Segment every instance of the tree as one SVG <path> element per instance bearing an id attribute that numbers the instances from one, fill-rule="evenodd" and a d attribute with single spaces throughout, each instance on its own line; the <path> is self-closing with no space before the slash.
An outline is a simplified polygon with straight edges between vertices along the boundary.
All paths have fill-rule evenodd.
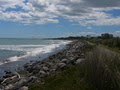
<path id="1" fill-rule="evenodd" d="M 104 33 L 106 34 L 101 34 L 101 38 L 104 39 L 109 39 L 113 38 L 113 35 L 108 33 Z"/>

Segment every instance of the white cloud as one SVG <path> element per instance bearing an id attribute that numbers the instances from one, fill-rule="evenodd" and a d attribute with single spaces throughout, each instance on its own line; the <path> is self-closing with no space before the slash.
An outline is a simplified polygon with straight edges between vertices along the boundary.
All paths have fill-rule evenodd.
<path id="1" fill-rule="evenodd" d="M 4 10 L 8 8 L 15 8 L 17 4 L 18 5 L 19 5 L 23 4 L 24 0 L 0 0 L 0 7 L 3 11 Z"/>
<path id="2" fill-rule="evenodd" d="M 120 31 L 116 31 L 113 33 L 115 36 L 119 36 L 120 38 Z"/>
<path id="3" fill-rule="evenodd" d="M 120 25 L 120 16 L 114 17 L 112 17 L 114 16 L 105 12 L 108 11 L 116 9 L 120 9 L 120 1 L 118 0 L 80 0 L 27 0 L 29 1 L 23 0 L 0 0 L 0 20 L 4 20 L 9 21 L 19 22 L 27 24 L 32 24 L 32 23 L 36 24 L 53 23 L 57 23 L 60 21 L 56 18 L 60 17 L 67 18 L 69 21 L 81 24 L 82 25 L 90 27 L 91 26 L 95 26 L 112 25 Z M 8 9 L 12 9 L 10 11 L 6 10 Z M 19 9 L 17 7 L 18 6 L 22 9 Z M 18 9 L 18 10 L 14 10 L 14 9 Z"/>

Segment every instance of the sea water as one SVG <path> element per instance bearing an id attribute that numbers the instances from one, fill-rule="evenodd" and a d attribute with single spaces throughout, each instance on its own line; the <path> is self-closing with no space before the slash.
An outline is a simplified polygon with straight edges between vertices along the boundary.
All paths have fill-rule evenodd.
<path id="1" fill-rule="evenodd" d="M 0 41 L 0 75 L 1 77 L 4 73 L 4 70 L 9 70 L 14 71 L 19 68 L 23 66 L 26 62 L 27 63 L 31 61 L 34 62 L 38 60 L 42 60 L 44 58 L 48 56 L 52 53 L 57 51 L 63 49 L 65 45 L 69 43 L 69 41 L 55 40 L 48 40 L 40 39 L 20 38 L 1 38 Z"/>

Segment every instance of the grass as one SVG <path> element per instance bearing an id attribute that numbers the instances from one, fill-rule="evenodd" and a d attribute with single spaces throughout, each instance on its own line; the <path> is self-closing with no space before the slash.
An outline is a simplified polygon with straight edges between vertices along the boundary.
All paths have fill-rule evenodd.
<path id="1" fill-rule="evenodd" d="M 53 75 L 46 78 L 45 79 L 45 84 L 41 85 L 39 83 L 31 85 L 30 88 L 30 90 L 78 90 L 78 89 L 82 90 L 86 90 L 90 87 L 86 87 L 89 86 L 87 82 L 86 83 L 84 79 L 83 81 L 82 74 L 83 73 L 79 72 L 80 68 L 79 66 L 74 66 L 61 73 L 58 73 Z"/>
<path id="2" fill-rule="evenodd" d="M 92 51 L 87 53 L 86 58 L 86 60 L 85 60 L 78 65 L 72 67 L 60 73 L 57 73 L 48 77 L 44 78 L 44 80 L 45 84 L 41 85 L 40 83 L 36 83 L 29 86 L 29 90 L 120 90 L 120 56 L 116 53 L 107 49 L 100 47 L 95 47 Z"/>
<path id="3" fill-rule="evenodd" d="M 85 63 L 85 74 L 84 72 L 86 80 L 93 85 L 94 90 L 119 90 L 120 88 L 120 77 L 119 79 L 120 75 L 120 58 L 118 54 L 107 49 L 101 48 L 102 47 L 99 47 L 95 48 L 92 52 L 88 53 Z"/>
<path id="4" fill-rule="evenodd" d="M 118 53 L 120 53 L 120 48 L 116 47 L 110 47 L 106 45 L 101 45 L 103 44 L 99 45 L 104 48 L 106 48 Z"/>

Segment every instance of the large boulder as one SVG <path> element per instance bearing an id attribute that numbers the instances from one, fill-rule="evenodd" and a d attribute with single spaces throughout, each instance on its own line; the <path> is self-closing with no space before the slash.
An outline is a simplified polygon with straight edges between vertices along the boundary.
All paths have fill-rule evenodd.
<path id="1" fill-rule="evenodd" d="M 21 90 L 28 90 L 28 87 L 25 86 L 20 89 Z"/>
<path id="2" fill-rule="evenodd" d="M 66 68 L 66 64 L 64 63 L 58 63 L 57 65 L 57 69 L 58 71 L 63 70 Z"/>
<path id="3" fill-rule="evenodd" d="M 63 59 L 59 62 L 64 63 L 68 63 L 68 60 L 67 59 Z"/>
<path id="4" fill-rule="evenodd" d="M 49 71 L 48 67 L 45 67 L 44 65 L 43 70 L 45 71 Z"/>
<path id="5" fill-rule="evenodd" d="M 23 78 L 22 78 L 17 82 L 16 82 L 14 86 L 14 90 L 17 90 L 21 88 L 22 87 L 27 85 L 27 80 Z"/>
<path id="6" fill-rule="evenodd" d="M 81 61 L 86 60 L 84 58 L 80 58 L 76 60 L 75 64 L 79 64 Z"/>
<path id="7" fill-rule="evenodd" d="M 47 73 L 41 70 L 39 73 L 40 77 L 42 78 L 46 76 L 47 74 Z"/>

